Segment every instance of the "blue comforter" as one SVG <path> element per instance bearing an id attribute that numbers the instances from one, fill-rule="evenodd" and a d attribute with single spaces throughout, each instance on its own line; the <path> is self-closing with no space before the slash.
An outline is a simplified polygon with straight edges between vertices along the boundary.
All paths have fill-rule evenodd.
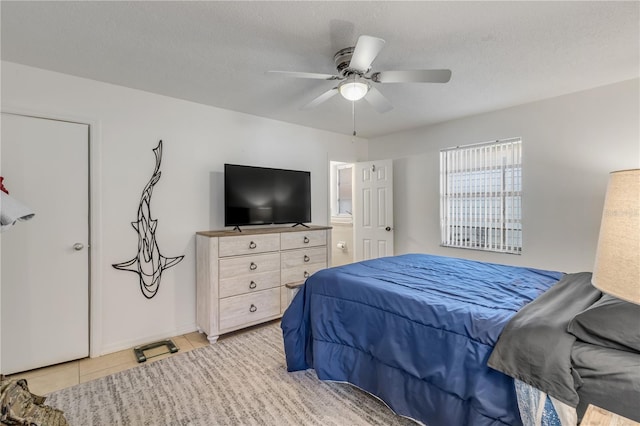
<path id="1" fill-rule="evenodd" d="M 320 379 L 349 382 L 379 397 L 397 413 L 420 421 L 430 426 L 501 425 L 521 425 L 512 379 L 486 366 L 487 360 L 504 326 L 518 310 L 544 292 L 562 277 L 563 273 L 420 254 L 410 254 L 366 261 L 320 271 L 309 278 L 281 319 L 288 371 L 313 368 Z"/>

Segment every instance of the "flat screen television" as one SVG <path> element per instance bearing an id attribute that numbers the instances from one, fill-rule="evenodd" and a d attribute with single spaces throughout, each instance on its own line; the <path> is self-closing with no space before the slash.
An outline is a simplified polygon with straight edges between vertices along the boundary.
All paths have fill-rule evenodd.
<path id="1" fill-rule="evenodd" d="M 281 224 L 302 224 L 311 222 L 311 195 L 310 172 L 229 164 L 224 164 L 225 226 Z"/>

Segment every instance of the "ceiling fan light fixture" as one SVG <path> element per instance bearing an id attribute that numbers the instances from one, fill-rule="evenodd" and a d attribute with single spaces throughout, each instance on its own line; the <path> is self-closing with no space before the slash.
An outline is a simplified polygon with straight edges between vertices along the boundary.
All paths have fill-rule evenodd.
<path id="1" fill-rule="evenodd" d="M 341 83 L 338 88 L 341 95 L 346 99 L 350 101 L 356 101 L 362 99 L 367 93 L 369 89 L 369 85 L 365 82 L 358 78 L 354 78 L 352 79 L 346 80 Z"/>

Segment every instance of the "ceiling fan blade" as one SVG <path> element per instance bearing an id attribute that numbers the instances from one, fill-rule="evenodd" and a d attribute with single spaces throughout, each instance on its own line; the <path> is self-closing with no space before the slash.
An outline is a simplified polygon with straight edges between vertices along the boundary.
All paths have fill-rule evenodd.
<path id="1" fill-rule="evenodd" d="M 329 90 L 323 93 L 305 105 L 300 108 L 304 110 L 314 108 L 320 104 L 326 101 L 338 93 L 338 88 L 336 87 L 334 88 Z"/>
<path id="2" fill-rule="evenodd" d="M 371 79 L 376 82 L 383 83 L 409 83 L 413 82 L 434 83 L 447 83 L 451 77 L 451 71 L 447 69 L 439 69 L 437 70 L 420 70 L 398 71 L 385 71 L 372 74 Z"/>
<path id="3" fill-rule="evenodd" d="M 365 74 L 371 67 L 372 63 L 384 46 L 385 42 L 383 39 L 365 35 L 361 35 L 358 39 L 348 67 L 357 70 Z"/>
<path id="4" fill-rule="evenodd" d="M 380 113 L 384 113 L 390 111 L 393 107 L 387 98 L 380 92 L 375 88 L 371 87 L 368 92 L 364 99 L 370 104 Z"/>
<path id="5" fill-rule="evenodd" d="M 328 74 L 314 73 L 302 72 L 280 71 L 267 71 L 267 73 L 281 74 L 289 77 L 300 78 L 316 79 L 325 80 L 337 80 L 341 78 L 341 77 L 334 75 Z"/>

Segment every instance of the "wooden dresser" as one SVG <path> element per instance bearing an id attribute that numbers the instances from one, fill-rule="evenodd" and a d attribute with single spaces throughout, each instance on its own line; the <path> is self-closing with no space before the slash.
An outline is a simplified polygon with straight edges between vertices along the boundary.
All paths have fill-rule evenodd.
<path id="1" fill-rule="evenodd" d="M 281 317 L 290 302 L 292 290 L 285 285 L 303 282 L 309 275 L 330 265 L 331 241 L 331 227 L 312 226 L 308 228 L 296 227 L 245 228 L 241 231 L 205 231 L 196 233 L 197 325 L 200 331 L 206 333 L 209 341 L 213 344 L 222 334 Z"/>

